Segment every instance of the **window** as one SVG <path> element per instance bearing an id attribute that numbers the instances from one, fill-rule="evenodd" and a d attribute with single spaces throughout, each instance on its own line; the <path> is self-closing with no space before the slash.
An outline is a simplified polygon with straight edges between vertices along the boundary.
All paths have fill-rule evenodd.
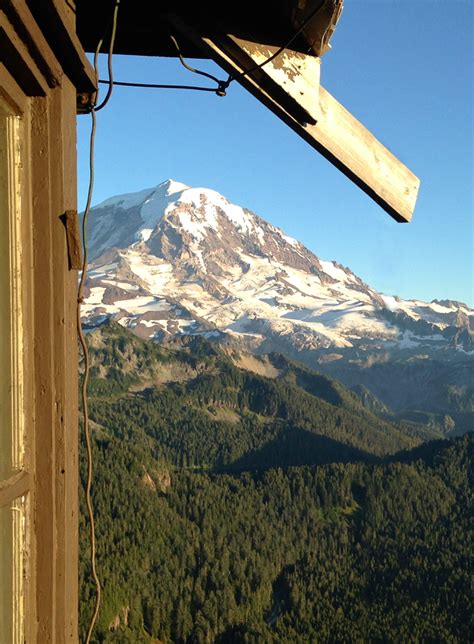
<path id="1" fill-rule="evenodd" d="M 20 180 L 20 142 L 22 123 L 19 116 L 4 98 L 0 96 L 0 363 L 2 371 L 0 378 L 0 606 L 0 641 L 14 644 L 24 642 L 24 625 L 25 563 L 28 475 L 25 469 L 23 383 L 23 309 L 22 300 Z"/>

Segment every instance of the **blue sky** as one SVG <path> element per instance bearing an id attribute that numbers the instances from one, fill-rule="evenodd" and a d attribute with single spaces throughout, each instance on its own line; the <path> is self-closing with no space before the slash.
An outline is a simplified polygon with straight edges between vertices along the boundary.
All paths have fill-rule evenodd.
<path id="1" fill-rule="evenodd" d="M 93 204 L 113 195 L 151 187 L 170 177 L 190 185 L 214 188 L 233 202 L 249 208 L 300 241 L 323 259 L 334 259 L 349 267 L 370 285 L 385 293 L 426 300 L 450 298 L 464 301 L 473 306 L 473 102 L 474 62 L 472 0 L 348 0 L 334 37 L 332 50 L 323 58 L 322 84 L 393 152 L 421 178 L 421 189 L 413 220 L 409 225 L 397 224 L 371 200 L 235 82 L 224 99 L 208 93 L 116 88 L 108 106 L 99 113 L 96 143 L 96 183 Z M 176 60 L 115 56 L 114 65 L 116 80 L 168 83 L 200 83 L 200 78 L 185 71 Z M 78 118 L 79 207 L 84 207 L 88 176 L 88 141 L 90 118 L 84 115 Z M 197 60 L 195 64 L 226 78 L 215 64 Z"/>

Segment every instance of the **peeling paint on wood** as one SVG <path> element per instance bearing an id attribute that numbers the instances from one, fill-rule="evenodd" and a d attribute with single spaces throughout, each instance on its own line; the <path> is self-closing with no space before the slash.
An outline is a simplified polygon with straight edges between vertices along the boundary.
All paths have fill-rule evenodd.
<path id="1" fill-rule="evenodd" d="M 307 112 L 308 117 L 305 121 L 315 124 L 319 116 L 319 93 L 321 62 L 320 58 L 288 50 L 284 50 L 273 60 L 260 69 L 258 73 L 265 74 L 287 93 L 289 98 L 294 101 Z M 230 36 L 231 40 L 249 57 L 249 65 L 261 65 L 278 51 L 277 47 L 266 45 L 261 45 Z"/>

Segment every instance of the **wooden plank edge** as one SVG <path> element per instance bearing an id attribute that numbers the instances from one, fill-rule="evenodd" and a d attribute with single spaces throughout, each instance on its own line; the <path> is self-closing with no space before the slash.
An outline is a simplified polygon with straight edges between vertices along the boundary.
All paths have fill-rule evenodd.
<path id="1" fill-rule="evenodd" d="M 396 221 L 404 224 L 411 220 L 415 205 L 420 183 L 419 179 L 380 142 L 320 85 L 320 103 L 330 100 L 342 112 L 350 116 L 351 121 L 369 138 L 372 146 L 376 148 L 370 155 L 367 151 L 365 159 L 352 148 L 352 155 L 344 149 L 344 161 L 335 149 L 328 149 L 328 141 L 321 141 L 324 130 L 324 108 L 321 108 L 322 116 L 316 125 L 302 125 L 266 92 L 251 75 L 241 76 L 243 69 L 219 44 L 209 38 L 198 37 L 200 43 L 209 57 L 213 59 L 230 74 L 239 75 L 236 80 L 264 104 L 370 197 Z M 392 181 L 390 171 L 379 181 L 369 181 L 367 177 L 361 176 L 362 172 L 356 169 L 357 164 L 364 168 L 371 156 L 375 159 L 384 158 L 386 163 L 391 163 L 398 173 L 406 177 L 402 190 L 396 189 L 392 186 L 387 187 L 387 180 Z M 186 37 L 196 37 L 192 32 L 186 31 Z"/>
<path id="2" fill-rule="evenodd" d="M 274 54 L 278 48 L 270 45 L 261 45 L 240 39 L 230 35 L 221 34 L 219 39 L 226 52 L 239 64 L 239 70 L 253 69 L 252 76 L 263 90 L 275 97 L 284 106 L 286 111 L 301 124 L 308 123 L 315 124 L 318 116 L 313 112 L 317 112 L 318 104 L 316 99 L 315 104 L 316 110 L 310 109 L 292 95 L 288 88 L 284 86 L 272 77 L 276 70 L 283 70 L 281 63 L 281 55 L 263 67 L 259 67 L 259 63 L 256 59 L 262 50 L 268 52 L 268 57 Z M 202 42 L 199 32 L 193 27 L 183 21 L 181 17 L 174 14 L 168 14 L 167 18 L 172 27 L 183 36 L 198 45 Z M 312 88 L 311 94 L 317 93 L 319 86 L 318 82 L 316 91 Z M 295 56 L 302 57 L 305 55 L 294 52 Z M 254 48 L 253 57 L 249 52 Z M 290 82 L 289 75 L 286 81 Z M 296 87 L 291 88 L 296 92 Z M 212 41 L 217 40 L 213 36 Z M 293 72 L 293 76 L 297 75 Z"/>

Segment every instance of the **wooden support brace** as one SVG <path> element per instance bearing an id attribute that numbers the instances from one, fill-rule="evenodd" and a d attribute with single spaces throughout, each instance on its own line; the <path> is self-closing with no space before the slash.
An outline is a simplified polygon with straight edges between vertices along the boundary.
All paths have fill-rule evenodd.
<path id="1" fill-rule="evenodd" d="M 381 143 L 327 91 L 319 83 L 319 58 L 286 50 L 268 64 L 258 69 L 254 67 L 263 62 L 276 51 L 276 47 L 246 41 L 230 35 L 203 36 L 174 16 L 169 19 L 177 30 L 195 42 L 224 69 L 366 193 L 398 222 L 410 222 L 419 190 L 419 179 Z"/>
<path id="2" fill-rule="evenodd" d="M 226 50 L 233 60 L 238 61 L 241 70 L 252 70 L 248 75 L 259 89 L 272 98 L 275 103 L 283 107 L 286 112 L 295 120 L 303 126 L 307 124 L 315 125 L 320 117 L 319 95 L 321 62 L 321 58 L 292 51 L 283 51 L 274 59 L 267 62 L 279 49 L 275 46 L 263 45 L 231 36 L 226 36 Z"/>

